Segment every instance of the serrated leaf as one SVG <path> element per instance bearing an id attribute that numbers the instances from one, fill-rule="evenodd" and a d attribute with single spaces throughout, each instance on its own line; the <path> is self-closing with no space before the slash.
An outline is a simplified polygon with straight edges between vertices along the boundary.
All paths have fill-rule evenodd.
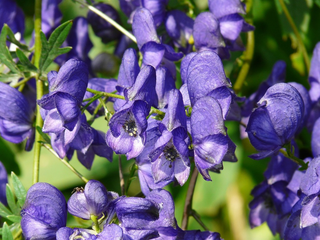
<path id="1" fill-rule="evenodd" d="M 24 44 L 23 44 L 16 39 L 14 34 L 10 28 L 7 24 L 4 24 L 5 29 L 6 27 L 7 33 L 7 40 L 16 45 L 20 48 L 25 51 L 30 51 L 28 47 Z"/>
<path id="2" fill-rule="evenodd" d="M 9 227 L 5 221 L 2 228 L 2 238 L 5 240 L 14 240 L 13 237 L 13 236 L 9 228 Z"/>
<path id="3" fill-rule="evenodd" d="M 16 203 L 16 201 L 13 193 L 11 188 L 9 184 L 7 184 L 6 187 L 6 192 L 7 202 L 10 209 L 14 215 L 18 215 L 20 214 L 20 210 Z"/>
<path id="4" fill-rule="evenodd" d="M 1 31 L 0 38 L 0 62 L 7 66 L 13 73 L 18 73 L 19 71 L 10 53 L 6 44 L 8 30 L 9 29 L 4 26 Z"/>
<path id="5" fill-rule="evenodd" d="M 51 144 L 51 141 L 47 134 L 43 133 L 41 128 L 38 126 L 37 125 L 36 129 L 43 139 L 44 139 L 46 143 Z"/>
<path id="6" fill-rule="evenodd" d="M 20 49 L 17 49 L 16 52 L 18 59 L 19 57 L 20 63 L 18 65 L 19 69 L 24 72 L 27 71 L 36 72 L 37 74 L 38 70 L 30 61 Z"/>
<path id="7" fill-rule="evenodd" d="M 20 207 L 24 207 L 23 206 L 25 202 L 27 192 L 22 184 L 20 180 L 15 174 L 16 173 L 12 172 L 11 173 L 12 182 L 16 197 L 17 197 L 18 203 Z"/>
<path id="8" fill-rule="evenodd" d="M 20 223 L 22 218 L 21 216 L 13 215 L 9 215 L 5 217 L 12 222 L 16 223 Z"/>
<path id="9" fill-rule="evenodd" d="M 70 51 L 72 47 L 60 48 L 60 47 L 67 37 L 70 30 L 72 26 L 72 21 L 67 21 L 69 22 L 64 23 L 54 30 L 52 34 L 50 36 L 49 40 L 47 41 L 45 36 L 43 32 L 40 32 L 40 36 L 42 45 L 40 61 L 39 65 L 40 71 L 40 72 L 44 72 L 57 56 L 64 54 Z"/>
<path id="10" fill-rule="evenodd" d="M 4 204 L 0 202 L 0 215 L 4 217 L 9 216 L 7 215 L 12 215 L 12 213 L 8 208 L 3 205 Z"/>
<path id="11" fill-rule="evenodd" d="M 6 82 L 4 83 L 13 82 L 18 82 L 18 81 L 21 77 L 20 75 L 16 74 L 6 74 L 0 73 L 0 82 Z"/>

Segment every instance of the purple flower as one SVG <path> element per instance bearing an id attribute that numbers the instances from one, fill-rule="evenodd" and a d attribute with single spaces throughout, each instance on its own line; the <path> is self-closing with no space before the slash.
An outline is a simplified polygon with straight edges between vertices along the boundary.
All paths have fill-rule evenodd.
<path id="1" fill-rule="evenodd" d="M 76 239 L 95 240 L 97 239 L 96 235 L 93 233 L 95 233 L 93 230 L 83 229 L 76 228 L 72 229 L 68 227 L 63 227 L 59 229 L 56 234 L 56 240 L 61 240 Z"/>
<path id="2" fill-rule="evenodd" d="M 1 29 L 5 23 L 6 24 L 10 27 L 14 34 L 15 33 L 20 33 L 20 36 L 23 37 L 24 31 L 25 29 L 24 14 L 20 7 L 18 7 L 18 6 L 14 0 L 9 0 L 3 1 L 4 0 L 0 1 L 0 23 Z"/>
<path id="3" fill-rule="evenodd" d="M 234 154 L 235 146 L 227 135 L 223 119 L 221 107 L 215 98 L 208 97 L 203 97 L 196 102 L 193 108 L 191 116 L 191 132 L 193 140 L 194 150 L 194 160 L 199 171 L 203 176 L 205 180 L 211 180 L 210 176 L 208 173 L 209 170 L 214 171 L 219 171 L 223 160 L 228 161 L 237 161 L 237 160 Z"/>
<path id="4" fill-rule="evenodd" d="M 117 40 L 121 37 L 121 33 L 114 26 L 103 19 L 95 13 L 91 11 L 89 11 L 87 17 L 88 21 L 92 27 L 93 30 L 96 35 L 101 38 L 101 39 L 103 43 L 107 43 L 111 41 Z M 120 23 L 120 17 L 117 11 L 111 5 L 102 3 L 99 3 L 94 5 L 95 9 L 96 8 L 105 14 L 118 23 Z"/>
<path id="5" fill-rule="evenodd" d="M 113 195 L 107 191 L 103 184 L 95 180 L 91 180 L 86 184 L 84 189 L 77 190 L 70 198 L 68 202 L 68 211 L 73 215 L 87 220 L 91 219 L 91 214 L 97 217 L 101 217 L 106 211 L 110 202 L 113 200 Z"/>
<path id="6" fill-rule="evenodd" d="M 119 71 L 118 80 L 118 85 L 124 88 L 132 86 L 136 80 L 137 77 L 140 71 L 140 68 L 138 62 L 137 54 L 135 50 L 131 48 L 126 50 L 122 59 L 122 60 Z"/>
<path id="7" fill-rule="evenodd" d="M 184 50 L 189 51 L 191 47 L 191 45 L 189 42 L 193 33 L 192 34 L 193 28 L 194 20 L 186 15 L 187 14 L 179 10 L 173 10 L 169 12 L 168 12 L 166 17 L 165 24 L 166 29 L 169 36 L 173 39 L 176 46 L 180 47 L 182 51 Z"/>
<path id="8" fill-rule="evenodd" d="M 246 14 L 245 7 L 244 9 L 244 4 L 241 3 L 240 0 L 209 0 L 208 2 L 210 11 L 218 18 L 219 18 L 232 14 L 238 13 L 242 14 Z"/>
<path id="9" fill-rule="evenodd" d="M 145 131 L 147 127 L 147 121 L 146 117 L 148 116 L 150 107 L 148 105 L 145 101 L 138 100 L 133 102 L 129 102 L 125 106 L 112 116 L 109 123 L 110 128 L 106 135 L 106 141 L 109 146 L 118 154 L 126 154 L 128 160 L 132 158 L 137 157 L 142 151 L 144 147 L 145 141 Z"/>
<path id="10" fill-rule="evenodd" d="M 264 96 L 260 100 L 258 103 L 258 107 L 251 115 L 246 129 L 251 143 L 260 153 L 250 156 L 255 159 L 261 159 L 270 155 L 278 151 L 282 146 L 291 141 L 302 123 L 304 114 L 304 103 L 298 91 L 290 85 L 285 83 L 278 83 L 268 89 Z"/>
<path id="11" fill-rule="evenodd" d="M 58 189 L 47 183 L 36 183 L 28 190 L 24 207 L 21 211 L 22 220 L 21 221 L 21 226 L 23 234 L 26 239 L 45 239 L 52 240 L 56 239 L 56 233 L 60 227 L 66 227 L 67 213 L 67 205 L 63 195 Z"/>
<path id="12" fill-rule="evenodd" d="M 5 205 L 7 205 L 6 192 L 6 185 L 8 182 L 8 178 L 6 170 L 4 166 L 0 160 L 0 202 L 4 204 Z"/>
<path id="13" fill-rule="evenodd" d="M 27 139 L 26 150 L 31 150 L 34 140 L 34 132 L 33 125 L 34 112 L 32 108 L 27 100 L 22 93 L 8 85 L 4 83 L 0 82 L 0 101 L 6 104 L 1 104 L 0 109 L 0 135 L 8 141 L 15 143 L 19 143 L 26 139 Z"/>
<path id="14" fill-rule="evenodd" d="M 43 3 L 42 4 L 41 17 L 42 15 L 41 29 L 46 36 L 48 37 L 53 31 L 55 29 L 59 26 L 62 18 L 62 14 L 58 6 L 61 2 L 63 0 L 45 0 L 41 2 Z"/>
<path id="15" fill-rule="evenodd" d="M 78 121 L 80 114 L 80 108 L 82 101 L 83 97 L 85 93 L 88 82 L 88 72 L 87 67 L 85 63 L 79 60 L 71 59 L 64 64 L 58 72 L 51 72 L 48 74 L 49 90 L 49 94 L 44 95 L 38 102 L 41 107 L 46 110 L 55 110 L 59 115 L 60 121 L 62 122 L 62 126 L 71 131 L 73 130 Z"/>
<path id="16" fill-rule="evenodd" d="M 159 39 L 157 34 L 156 29 L 153 18 L 151 14 L 147 9 L 143 8 L 139 8 L 135 12 L 132 25 L 133 32 L 137 40 L 138 46 L 143 55 L 143 63 L 146 65 L 150 65 L 157 69 L 157 68 L 165 58 L 166 59 L 172 61 L 176 61 L 182 58 L 183 54 L 174 52 L 174 49 L 167 45 L 161 43 Z"/>

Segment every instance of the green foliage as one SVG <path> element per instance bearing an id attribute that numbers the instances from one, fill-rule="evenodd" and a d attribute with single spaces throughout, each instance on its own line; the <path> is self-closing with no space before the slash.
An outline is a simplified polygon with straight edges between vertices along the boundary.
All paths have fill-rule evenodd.
<path id="1" fill-rule="evenodd" d="M 57 28 L 56 28 L 50 36 L 48 42 L 47 40 L 44 33 L 42 31 L 40 34 L 42 47 L 41 51 L 40 64 L 39 63 L 40 73 L 41 73 L 45 71 L 53 61 L 55 58 L 70 51 L 71 47 L 60 48 L 60 47 L 67 37 L 70 30 L 72 26 L 72 21 L 69 21 L 62 24 Z"/>
<path id="2" fill-rule="evenodd" d="M 20 49 L 17 49 L 16 52 L 16 54 L 19 59 L 19 63 L 17 65 L 19 69 L 23 72 L 33 72 L 37 73 L 38 71 L 38 70 L 30 61 Z"/>
<path id="3" fill-rule="evenodd" d="M 19 179 L 15 174 L 14 172 L 11 172 L 11 176 L 14 190 L 18 201 L 19 207 L 21 207 L 22 208 L 24 204 L 26 198 L 26 194 L 27 194 L 26 190 Z"/>
<path id="4" fill-rule="evenodd" d="M 2 233 L 2 239 L 5 240 L 12 240 L 14 239 L 12 234 L 9 228 L 9 227 L 6 222 L 3 224 Z"/>
<path id="5" fill-rule="evenodd" d="M 13 60 L 13 59 L 6 44 L 7 39 L 8 31 L 9 28 L 5 25 L 4 25 L 1 31 L 0 38 L 0 62 L 7 66 L 13 73 L 19 73 L 20 71 Z"/>

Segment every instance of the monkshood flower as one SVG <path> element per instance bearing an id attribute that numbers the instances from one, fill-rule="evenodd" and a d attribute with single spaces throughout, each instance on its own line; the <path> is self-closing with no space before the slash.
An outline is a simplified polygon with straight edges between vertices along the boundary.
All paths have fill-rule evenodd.
<path id="1" fill-rule="evenodd" d="M 121 108 L 118 112 L 114 114 L 110 120 L 109 124 L 110 128 L 106 135 L 106 140 L 107 144 L 111 147 L 116 154 L 125 154 L 128 160 L 132 158 L 137 157 L 142 151 L 144 147 L 145 141 L 145 131 L 147 127 L 147 121 L 146 117 L 148 116 L 150 108 L 146 102 L 141 100 L 137 100 L 132 102 L 129 102 Z"/>
<path id="2" fill-rule="evenodd" d="M 211 180 L 210 176 L 208 173 L 209 170 L 213 171 L 217 168 L 219 170 L 223 160 L 228 161 L 237 161 L 237 160 L 234 154 L 235 149 L 235 145 L 229 138 L 226 132 L 223 119 L 222 111 L 218 102 L 218 101 L 211 97 L 207 96 L 198 100 L 193 107 L 191 117 L 191 133 L 193 141 L 194 151 L 194 157 L 195 163 L 200 173 L 201 173 L 205 180 Z"/>
<path id="3" fill-rule="evenodd" d="M 318 157 L 320 154 L 320 138 L 319 140 L 320 134 L 320 118 L 318 118 L 314 125 L 312 132 L 311 141 L 311 146 L 312 152 L 314 157 Z"/>
<path id="4" fill-rule="evenodd" d="M 142 7 L 148 9 L 152 15 L 153 16 L 155 25 L 158 26 L 163 22 L 166 16 L 166 5 L 168 4 L 168 0 L 161 0 L 157 1 L 149 0 L 121 0 L 119 1 L 121 10 L 129 17 L 128 23 L 132 23 L 132 18 L 136 11 L 138 11 L 139 7 Z"/>
<path id="5" fill-rule="evenodd" d="M 8 178 L 6 170 L 4 166 L 0 160 L 0 202 L 4 204 L 5 205 L 7 205 L 6 192 L 6 185 L 8 182 Z"/>
<path id="6" fill-rule="evenodd" d="M 158 69 L 156 71 L 156 93 L 158 97 L 158 108 L 163 108 L 168 104 L 169 98 L 169 94 L 171 91 L 172 90 L 176 88 L 175 85 L 175 81 L 172 76 L 172 75 L 169 70 L 165 67 L 158 67 Z"/>
<path id="7" fill-rule="evenodd" d="M 10 27 L 13 32 L 13 33 L 17 34 L 21 37 L 23 37 L 24 32 L 25 28 L 24 14 L 20 7 L 18 7 L 18 6 L 14 0 L 1 0 L 0 3 L 0 28 L 2 29 L 3 25 L 6 24 Z M 17 35 L 15 36 L 18 37 Z"/>
<path id="8" fill-rule="evenodd" d="M 304 115 L 304 103 L 302 98 L 297 90 L 289 84 L 283 83 L 278 83 L 269 88 L 257 104 L 258 106 L 251 115 L 246 129 L 251 143 L 260 152 L 250 156 L 255 159 L 261 159 L 271 155 L 276 152 L 293 138 L 302 123 Z"/>
<path id="9" fill-rule="evenodd" d="M 279 181 L 271 185 L 264 181 L 262 183 L 253 189 L 251 193 L 255 198 L 249 203 L 250 210 L 249 219 L 251 227 L 256 227 L 262 224 L 263 222 L 267 222 L 270 229 L 274 235 L 277 233 L 282 233 L 287 219 L 285 216 L 290 213 L 294 205 L 300 200 L 296 193 L 287 188 L 288 182 L 284 181 Z"/>
<path id="10" fill-rule="evenodd" d="M 15 143 L 19 143 L 27 139 L 25 150 L 30 151 L 33 145 L 34 139 L 34 130 L 33 125 L 34 112 L 32 108 L 27 100 L 22 93 L 21 93 L 16 89 L 4 83 L 0 82 L 0 102 L 2 103 L 0 107 L 0 136 L 9 141 Z"/>
<path id="11" fill-rule="evenodd" d="M 53 112 L 57 112 L 59 117 L 57 120 L 61 121 L 63 127 L 71 131 L 75 128 L 76 125 L 79 120 L 81 112 L 80 107 L 82 103 L 83 97 L 85 93 L 88 82 L 88 69 L 85 63 L 79 60 L 74 59 L 70 59 L 61 67 L 58 73 L 53 71 L 48 74 L 49 89 L 49 93 L 43 96 L 38 102 L 39 106 L 44 109 L 49 111 L 44 123 L 46 126 L 46 121 L 53 120 L 53 119 L 46 120 L 50 114 L 54 114 L 53 118 L 57 117 Z"/>
<path id="12" fill-rule="evenodd" d="M 154 150 L 149 155 L 151 162 L 153 176 L 156 183 L 164 181 L 173 181 L 175 178 L 181 186 L 187 181 L 190 171 L 189 152 L 186 140 L 188 137 L 187 132 L 186 117 L 181 93 L 176 89 L 170 91 L 168 99 L 168 106 L 165 117 L 160 124 L 161 135 L 155 143 Z"/>
<path id="13" fill-rule="evenodd" d="M 152 189 L 157 189 L 162 188 L 167 185 L 171 182 L 171 179 L 167 181 L 163 181 L 156 183 L 152 173 L 151 165 L 151 161 L 149 157 L 149 154 L 154 150 L 156 141 L 158 140 L 161 135 L 161 133 L 159 127 L 159 122 L 153 119 L 154 118 L 149 118 L 148 121 L 148 128 L 146 132 L 146 142 L 145 146 L 143 150 L 136 159 L 136 163 L 138 167 L 138 174 L 140 183 L 141 191 L 142 191 L 144 195 L 148 195 Z"/>
<path id="14" fill-rule="evenodd" d="M 187 53 L 191 51 L 192 45 L 192 38 L 194 20 L 186 15 L 187 14 L 179 10 L 173 10 L 168 12 L 166 17 L 165 24 L 166 30 L 168 34 L 173 40 L 175 44 L 179 49 L 185 53 Z"/>
<path id="15" fill-rule="evenodd" d="M 205 50 L 194 54 L 192 53 L 187 55 L 187 60 L 181 64 L 181 68 L 184 67 L 182 75 L 186 82 L 191 105 L 192 107 L 196 102 L 197 100 L 205 96 L 210 96 L 216 99 L 219 103 L 222 109 L 224 119 L 231 120 L 240 120 L 240 110 L 236 102 L 238 98 L 229 87 L 231 87 L 231 83 L 229 79 L 225 75 L 225 74 L 221 60 L 218 55 L 214 52 L 210 50 Z M 184 96 L 184 99 L 187 99 L 187 96 Z"/>
<path id="16" fill-rule="evenodd" d="M 87 15 L 88 22 L 90 23 L 95 34 L 99 37 L 100 37 L 103 43 L 107 43 L 116 40 L 120 39 L 121 35 L 121 32 L 114 27 L 114 26 L 102 18 L 95 13 L 91 11 L 89 11 Z M 111 5 L 103 3 L 99 3 L 94 5 L 94 7 L 102 12 L 115 21 L 120 24 L 121 20 L 119 15 L 117 11 Z"/>
<path id="17" fill-rule="evenodd" d="M 219 233 L 215 232 L 206 231 L 202 232 L 199 230 L 191 230 L 187 231 L 181 231 L 181 233 L 179 233 L 179 239 L 188 240 L 222 240 Z"/>
<path id="18" fill-rule="evenodd" d="M 283 61 L 277 61 L 273 66 L 273 67 L 272 71 L 267 80 L 263 81 L 259 86 L 258 90 L 248 97 L 245 101 L 243 107 L 242 105 L 242 110 L 241 115 L 244 117 L 240 120 L 245 124 L 248 124 L 249 117 L 253 110 L 256 106 L 256 104 L 263 96 L 269 87 L 270 87 L 277 83 L 281 83 L 285 81 L 286 69 L 286 63 Z M 248 138 L 247 132 L 246 134 L 245 130 L 245 127 L 241 126 L 240 125 L 240 129 L 241 139 Z"/>
<path id="19" fill-rule="evenodd" d="M 132 26 L 133 33 L 137 40 L 137 44 L 139 48 L 143 55 L 143 64 L 152 66 L 156 69 L 162 62 L 164 58 L 171 61 L 176 61 L 182 58 L 183 54 L 181 53 L 176 53 L 173 48 L 165 44 L 162 44 L 159 39 L 157 34 L 156 29 L 152 15 L 146 8 L 140 8 L 136 10 L 134 16 Z"/>
<path id="20" fill-rule="evenodd" d="M 116 193 L 112 193 L 107 191 L 104 185 L 98 181 L 94 180 L 91 180 L 86 184 L 84 189 L 77 190 L 70 198 L 68 202 L 68 211 L 73 215 L 83 219 L 89 220 L 93 216 L 99 218 L 107 212 L 108 207 L 113 200 L 119 197 Z"/>
<path id="21" fill-rule="evenodd" d="M 172 197 L 168 191 L 160 189 L 151 191 L 145 198 L 129 197 L 131 198 L 124 198 L 116 204 L 116 210 L 117 216 L 119 220 L 121 228 L 125 229 L 127 235 L 135 236 L 139 232 L 140 238 L 132 238 L 135 239 L 151 239 L 149 238 L 141 238 L 143 235 L 151 237 L 150 235 L 154 237 L 158 235 L 159 231 L 164 228 L 177 227 L 174 212 L 175 211 L 174 204 Z"/>
<path id="22" fill-rule="evenodd" d="M 310 88 L 309 93 L 312 104 L 310 115 L 310 116 L 307 123 L 307 127 L 310 132 L 312 131 L 314 123 L 320 116 L 320 106 L 319 102 L 320 98 L 320 75 L 319 66 L 318 68 L 320 61 L 320 43 L 317 43 L 316 47 L 314 48 L 313 55 L 311 62 L 309 74 L 309 78 Z"/>
<path id="23" fill-rule="evenodd" d="M 81 229 L 77 228 L 73 229 L 66 227 L 60 228 L 57 233 L 57 239 L 55 240 L 64 240 L 75 239 L 96 240 L 122 240 L 123 238 L 122 228 L 115 224 L 111 224 L 109 225 L 104 225 L 103 230 L 103 231 L 96 235 L 95 231 L 86 229 Z"/>
<path id="24" fill-rule="evenodd" d="M 42 6 L 41 14 L 42 18 L 41 25 L 41 29 L 48 38 L 53 31 L 53 30 L 57 28 L 60 24 L 62 18 L 62 14 L 58 6 L 62 1 L 63 0 L 43 0 L 42 3 L 41 8 Z"/>
<path id="25" fill-rule="evenodd" d="M 21 211 L 22 220 L 21 221 L 21 226 L 24 237 L 28 240 L 31 239 L 40 239 L 55 240 L 58 229 L 66 226 L 67 216 L 67 205 L 65 199 L 63 195 L 58 189 L 51 185 L 47 183 L 36 183 L 28 190 L 24 207 Z"/>
<path id="26" fill-rule="evenodd" d="M 93 89 L 98 91 L 110 93 L 116 91 L 117 81 L 114 79 L 113 79 L 94 78 L 90 79 L 89 79 L 87 88 Z M 100 101 L 96 100 L 90 104 L 87 108 L 88 111 L 92 114 L 98 106 Z M 85 96 L 84 94 L 84 99 L 87 99 L 93 97 L 94 95 L 93 93 L 86 91 Z M 101 116 L 103 113 L 102 106 L 101 108 L 97 114 Z M 114 99 L 110 98 L 108 98 L 107 101 L 114 101 Z M 84 106 L 89 102 L 83 102 L 82 105 Z"/>
<path id="27" fill-rule="evenodd" d="M 140 66 L 139 66 L 137 54 L 135 49 L 130 48 L 126 50 L 122 59 L 122 60 L 119 71 L 118 80 L 118 85 L 123 88 L 127 88 L 132 86 L 135 82 L 138 75 L 140 71 Z"/>

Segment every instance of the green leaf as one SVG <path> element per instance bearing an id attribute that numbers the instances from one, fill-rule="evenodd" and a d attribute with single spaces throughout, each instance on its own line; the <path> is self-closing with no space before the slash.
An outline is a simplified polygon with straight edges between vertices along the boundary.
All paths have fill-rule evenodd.
<path id="1" fill-rule="evenodd" d="M 38 126 L 37 125 L 36 129 L 43 139 L 44 139 L 46 143 L 51 144 L 51 141 L 47 134 L 43 133 L 41 128 Z"/>
<path id="2" fill-rule="evenodd" d="M 28 47 L 29 46 L 25 46 L 27 45 L 21 43 L 16 39 L 14 34 L 10 28 L 7 24 L 4 24 L 5 29 L 6 27 L 7 35 L 7 40 L 16 45 L 20 48 L 25 51 L 30 51 Z"/>
<path id="3" fill-rule="evenodd" d="M 318 5 L 320 8 L 320 0 L 315 0 L 314 3 Z"/>
<path id="4" fill-rule="evenodd" d="M 71 47 L 60 48 L 60 47 L 67 37 L 68 34 L 72 26 L 72 21 L 67 21 L 69 22 L 64 23 L 54 30 L 50 37 L 48 41 L 47 41 L 44 33 L 40 32 L 41 41 L 42 45 L 39 67 L 40 68 L 40 72 L 44 72 L 57 56 L 64 54 L 70 51 Z"/>
<path id="5" fill-rule="evenodd" d="M 6 194 L 8 205 L 10 209 L 14 215 L 18 215 L 20 214 L 20 210 L 16 203 L 15 197 L 9 184 L 6 184 Z"/>
<path id="6" fill-rule="evenodd" d="M 22 184 L 20 180 L 15 174 L 16 173 L 12 172 L 11 173 L 12 182 L 16 197 L 17 197 L 18 203 L 20 207 L 24 207 L 23 206 L 25 202 L 27 192 Z"/>
<path id="7" fill-rule="evenodd" d="M 21 216 L 13 215 L 9 215 L 5 217 L 12 222 L 16 223 L 20 223 L 22 218 Z"/>
<path id="8" fill-rule="evenodd" d="M 13 236 L 9 228 L 9 227 L 5 221 L 2 228 L 2 238 L 5 240 L 14 240 L 13 237 Z"/>
<path id="9" fill-rule="evenodd" d="M 6 82 L 4 83 L 13 82 L 18 82 L 18 80 L 22 77 L 18 74 L 6 74 L 0 73 L 0 82 Z"/>
<path id="10" fill-rule="evenodd" d="M 6 45 L 7 36 L 8 32 L 8 28 L 5 27 L 7 26 L 4 26 L 1 31 L 0 38 L 0 62 L 7 66 L 13 73 L 18 73 L 19 71 L 9 51 L 7 46 Z"/>
<path id="11" fill-rule="evenodd" d="M 0 202 L 0 215 L 4 217 L 9 216 L 7 215 L 12 215 L 12 212 Z"/>
<path id="12" fill-rule="evenodd" d="M 24 72 L 38 72 L 38 70 L 30 61 L 20 49 L 17 49 L 16 51 L 17 57 L 18 57 L 20 61 L 18 65 L 19 69 Z"/>

